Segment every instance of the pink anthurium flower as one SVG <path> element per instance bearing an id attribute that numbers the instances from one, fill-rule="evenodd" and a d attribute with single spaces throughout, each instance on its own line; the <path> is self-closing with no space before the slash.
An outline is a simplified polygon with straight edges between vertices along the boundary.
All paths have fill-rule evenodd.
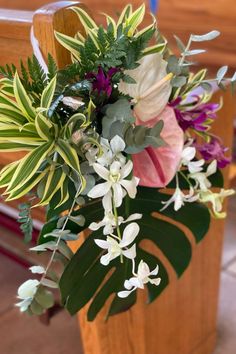
<path id="1" fill-rule="evenodd" d="M 161 135 L 166 144 L 165 146 L 157 148 L 149 147 L 139 153 L 132 155 L 134 171 L 134 175 L 141 179 L 140 180 L 139 184 L 143 186 L 152 187 L 164 187 L 172 180 L 179 166 L 184 143 L 184 135 L 182 130 L 179 126 L 173 108 L 166 106 L 164 110 L 159 115 L 152 119 L 145 122 L 146 126 L 151 127 L 155 125 L 158 121 L 163 120 L 164 126 Z M 136 125 L 143 125 L 144 123 L 136 114 Z"/>

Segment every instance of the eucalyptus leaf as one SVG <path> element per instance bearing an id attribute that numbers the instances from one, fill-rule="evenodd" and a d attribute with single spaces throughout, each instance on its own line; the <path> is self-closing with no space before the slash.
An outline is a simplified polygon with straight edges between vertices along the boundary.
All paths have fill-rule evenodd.
<path id="1" fill-rule="evenodd" d="M 212 40 L 216 38 L 220 35 L 220 32 L 216 30 L 214 30 L 212 31 L 202 35 L 191 35 L 191 37 L 190 37 L 193 42 L 197 42 L 208 41 Z"/>
<path id="2" fill-rule="evenodd" d="M 216 77 L 218 85 L 219 85 L 224 78 L 224 77 L 228 70 L 228 66 L 222 66 L 217 72 Z"/>

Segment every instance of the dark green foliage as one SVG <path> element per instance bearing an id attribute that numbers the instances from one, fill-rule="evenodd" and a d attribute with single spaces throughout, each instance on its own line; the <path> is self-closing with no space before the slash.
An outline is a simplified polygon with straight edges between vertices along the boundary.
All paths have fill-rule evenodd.
<path id="1" fill-rule="evenodd" d="M 150 253 L 143 250 L 141 246 L 141 241 L 148 240 L 152 242 L 154 248 L 156 247 L 160 249 L 175 271 L 177 278 L 181 276 L 187 267 L 191 259 L 191 245 L 185 233 L 182 228 L 174 224 L 173 221 L 178 221 L 178 223 L 186 226 L 191 232 L 197 243 L 205 236 L 208 229 L 210 220 L 210 216 L 207 208 L 199 203 L 193 203 L 185 205 L 180 211 L 176 212 L 171 208 L 168 208 L 162 212 L 159 212 L 163 205 L 162 201 L 169 199 L 169 195 L 163 194 L 154 189 L 150 188 L 139 187 L 137 196 L 135 200 L 129 200 L 129 214 L 139 212 L 143 214 L 142 218 L 139 222 L 140 228 L 140 232 L 137 238 L 137 264 L 141 259 L 148 263 L 152 270 L 158 264 L 160 268 L 159 274 L 162 280 L 159 288 L 148 284 L 148 301 L 152 302 L 159 296 L 169 283 L 168 274 L 160 259 Z M 63 302 L 70 313 L 74 314 L 93 298 L 88 311 L 88 319 L 93 320 L 111 294 L 114 294 L 123 289 L 124 280 L 131 275 L 130 262 L 125 259 L 122 265 L 119 259 L 114 260 L 109 266 L 101 266 L 99 262 L 102 250 L 93 243 L 95 238 L 103 239 L 104 236 L 101 229 L 92 233 L 86 240 L 70 261 L 63 274 L 60 281 L 60 288 Z M 80 232 L 87 228 L 92 221 L 98 221 L 102 219 L 103 208 L 100 200 L 87 204 L 74 214 L 85 216 L 86 220 L 84 227 L 68 223 L 68 228 L 74 233 Z M 125 299 L 121 299 L 116 295 L 110 307 L 108 315 L 116 314 L 127 309 L 135 303 L 136 299 L 135 295 Z M 169 218 L 165 221 L 153 216 L 153 212 L 157 212 Z M 124 207 L 122 206 L 119 211 L 120 215 L 126 216 Z M 51 220 L 51 226 L 55 222 Z M 112 275 L 109 273 L 113 269 Z"/>
<path id="2" fill-rule="evenodd" d="M 31 203 L 29 202 L 27 203 L 23 203 L 18 206 L 19 210 L 19 216 L 18 221 L 21 225 L 20 224 L 20 229 L 21 229 L 24 236 L 24 241 L 25 243 L 29 243 L 32 239 L 33 223 L 33 221 L 31 215 Z"/>
<path id="3" fill-rule="evenodd" d="M 5 77 L 9 79 L 13 79 L 14 77 L 15 71 L 16 73 L 16 68 L 14 64 L 8 65 L 7 63 L 5 67 L 1 66 L 0 67 L 0 75 Z"/>

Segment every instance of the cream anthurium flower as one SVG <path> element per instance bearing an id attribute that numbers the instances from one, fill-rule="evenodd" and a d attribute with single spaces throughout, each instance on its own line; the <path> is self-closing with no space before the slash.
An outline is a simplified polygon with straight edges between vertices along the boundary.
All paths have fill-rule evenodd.
<path id="1" fill-rule="evenodd" d="M 117 226 L 117 224 L 120 225 L 123 223 L 127 223 L 132 221 L 137 220 L 142 218 L 142 214 L 139 214 L 137 213 L 130 215 L 125 221 L 123 217 L 119 216 L 118 217 L 117 221 L 116 218 L 112 212 L 112 211 L 105 210 L 105 215 L 102 221 L 98 222 L 99 223 L 94 222 L 89 225 L 89 229 L 95 231 L 102 227 L 104 227 L 103 232 L 104 235 L 112 234 L 114 230 Z"/>
<path id="2" fill-rule="evenodd" d="M 213 212 L 212 213 L 214 217 L 219 218 L 225 218 L 227 214 L 225 213 L 227 212 L 222 212 L 223 204 L 225 198 L 235 194 L 235 191 L 232 189 L 224 190 L 226 189 L 221 189 L 219 193 L 215 193 L 209 190 L 205 191 L 201 191 L 199 195 L 199 201 L 203 203 L 211 203 L 212 205 Z"/>
<path id="3" fill-rule="evenodd" d="M 114 201 L 115 206 L 118 207 L 121 205 L 124 195 L 124 191 L 128 191 L 127 192 L 130 198 L 135 198 L 137 191 L 137 187 L 139 180 L 133 176 L 131 180 L 127 180 L 124 178 L 128 177 L 131 172 L 133 167 L 133 163 L 129 160 L 123 167 L 119 161 L 114 161 L 111 165 L 109 169 L 97 163 L 93 163 L 93 167 L 95 171 L 100 177 L 106 181 L 106 182 L 95 185 L 88 193 L 88 197 L 93 198 L 97 198 L 106 196 L 112 189 Z"/>
<path id="4" fill-rule="evenodd" d="M 194 180 L 195 180 L 195 188 L 197 188 L 201 190 L 202 191 L 206 191 L 211 187 L 211 183 L 208 179 L 208 177 L 216 173 L 217 169 L 217 161 L 215 160 L 213 160 L 209 165 L 206 171 L 207 172 L 197 172 L 191 173 L 187 176 L 190 178 Z"/>
<path id="5" fill-rule="evenodd" d="M 118 296 L 122 298 L 124 298 L 128 296 L 134 291 L 138 288 L 143 289 L 145 284 L 150 283 L 157 286 L 159 285 L 161 281 L 161 277 L 155 278 L 150 278 L 151 276 L 155 276 L 157 275 L 159 270 L 159 266 L 157 265 L 155 269 L 151 272 L 149 266 L 142 259 L 138 265 L 138 269 L 137 274 L 134 274 L 135 276 L 125 281 L 124 286 L 127 290 L 118 292 Z"/>
<path id="6" fill-rule="evenodd" d="M 199 196 L 197 193 L 195 196 L 195 192 L 193 188 L 190 188 L 189 192 L 188 194 L 184 194 L 178 186 L 171 198 L 167 201 L 161 203 L 165 205 L 164 206 L 161 210 L 162 211 L 167 208 L 170 204 L 174 203 L 174 210 L 177 211 L 186 203 L 184 202 L 190 202 L 190 203 L 195 201 L 198 200 Z"/>
<path id="7" fill-rule="evenodd" d="M 95 243 L 101 248 L 108 251 L 107 252 L 107 253 L 101 257 L 100 261 L 102 265 L 107 265 L 114 259 L 122 255 L 130 259 L 134 259 L 136 256 L 136 246 L 135 244 L 129 248 L 127 247 L 134 241 L 138 234 L 140 229 L 137 223 L 134 222 L 125 227 L 122 238 L 120 241 L 118 237 L 117 237 L 113 235 L 107 237 L 106 242 L 105 240 L 95 239 Z"/>
<path id="8" fill-rule="evenodd" d="M 29 279 L 21 285 L 18 289 L 18 295 L 17 297 L 22 300 L 15 305 L 18 307 L 20 307 L 20 311 L 23 312 L 27 310 L 31 303 L 35 294 L 36 294 L 38 287 L 40 283 L 38 280 L 33 279 Z"/>
<path id="9" fill-rule="evenodd" d="M 145 122 L 152 119 L 160 114 L 167 104 L 171 93 L 171 86 L 170 81 L 173 75 L 171 74 L 167 74 L 166 67 L 167 69 L 167 62 L 165 61 L 160 53 L 155 53 L 143 57 L 139 62 L 140 65 L 135 69 L 125 71 L 125 73 L 132 77 L 137 82 L 134 84 L 128 84 L 122 81 L 119 85 L 119 91 L 132 97 L 135 104 L 134 109 L 135 115 L 137 115 L 141 121 Z"/>
<path id="10" fill-rule="evenodd" d="M 194 147 L 188 146 L 183 149 L 181 163 L 182 165 L 187 167 L 190 173 L 194 173 L 202 171 L 202 166 L 203 166 L 205 162 L 204 159 L 203 159 L 196 161 L 192 161 L 194 158 L 196 154 L 196 148 Z"/>

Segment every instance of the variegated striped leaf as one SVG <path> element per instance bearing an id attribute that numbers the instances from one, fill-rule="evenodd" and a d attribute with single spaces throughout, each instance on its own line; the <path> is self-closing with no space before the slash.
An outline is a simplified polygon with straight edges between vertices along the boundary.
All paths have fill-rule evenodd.
<path id="1" fill-rule="evenodd" d="M 143 4 L 131 15 L 130 15 L 126 22 L 130 27 L 129 32 L 128 30 L 128 35 L 131 36 L 132 36 L 136 29 L 140 24 L 143 20 L 145 13 L 145 4 Z"/>
<path id="2" fill-rule="evenodd" d="M 48 119 L 41 114 L 39 113 L 36 118 L 35 121 L 35 125 L 38 133 L 41 138 L 47 141 L 52 140 L 52 138 L 50 130 L 53 129 L 53 123 Z"/>
<path id="3" fill-rule="evenodd" d="M 69 36 L 63 34 L 55 31 L 55 36 L 58 41 L 61 45 L 72 53 L 76 58 L 79 62 L 79 52 L 78 50 L 80 45 L 84 45 L 82 44 L 84 43 L 79 40 Z"/>
<path id="4" fill-rule="evenodd" d="M 86 11 L 85 11 L 80 7 L 71 7 L 70 9 L 74 11 L 78 16 L 80 20 L 80 21 L 84 28 L 86 32 L 87 33 L 88 33 L 88 29 L 98 28 L 98 27 L 91 17 L 88 15 Z"/>
<path id="5" fill-rule="evenodd" d="M 50 201 L 54 195 L 63 185 L 66 175 L 61 168 L 56 167 L 58 166 L 52 165 L 51 164 L 50 169 L 46 180 L 44 192 L 40 202 L 36 205 L 45 205 L 49 204 Z"/>
<path id="6" fill-rule="evenodd" d="M 15 172 L 17 167 L 21 160 L 19 160 L 11 163 L 4 167 L 0 172 L 0 188 L 8 186 Z"/>
<path id="7" fill-rule="evenodd" d="M 16 170 L 8 187 L 7 192 L 8 193 L 12 193 L 16 190 L 23 186 L 26 182 L 30 180 L 37 171 L 44 160 L 50 153 L 53 147 L 54 143 L 55 142 L 47 142 L 38 147 L 24 157 L 21 161 Z"/>
<path id="8" fill-rule="evenodd" d="M 147 55 L 155 53 L 161 53 L 165 50 L 167 43 L 168 42 L 164 42 L 164 43 L 159 44 L 148 47 L 145 50 L 144 48 L 143 54 L 144 56 Z"/>
<path id="9" fill-rule="evenodd" d="M 10 201 L 13 200 L 18 199 L 25 195 L 29 192 L 43 179 L 47 172 L 47 170 L 46 170 L 36 174 L 32 177 L 25 183 L 19 188 L 10 193 L 7 198 L 6 201 Z"/>
<path id="10" fill-rule="evenodd" d="M 44 108 L 48 109 L 51 105 L 55 91 L 57 81 L 57 77 L 55 76 L 45 88 L 42 93 L 41 100 L 41 107 Z"/>
<path id="11" fill-rule="evenodd" d="M 16 101 L 18 106 L 22 112 L 26 117 L 29 121 L 33 121 L 35 117 L 36 113 L 35 109 L 32 105 L 32 103 L 23 86 L 21 82 L 17 72 L 16 71 L 13 84 L 14 94 Z"/>
<path id="12" fill-rule="evenodd" d="M 125 22 L 128 17 L 132 14 L 132 5 L 130 4 L 128 4 L 123 10 L 119 18 L 117 23 L 117 27 L 121 24 Z"/>

